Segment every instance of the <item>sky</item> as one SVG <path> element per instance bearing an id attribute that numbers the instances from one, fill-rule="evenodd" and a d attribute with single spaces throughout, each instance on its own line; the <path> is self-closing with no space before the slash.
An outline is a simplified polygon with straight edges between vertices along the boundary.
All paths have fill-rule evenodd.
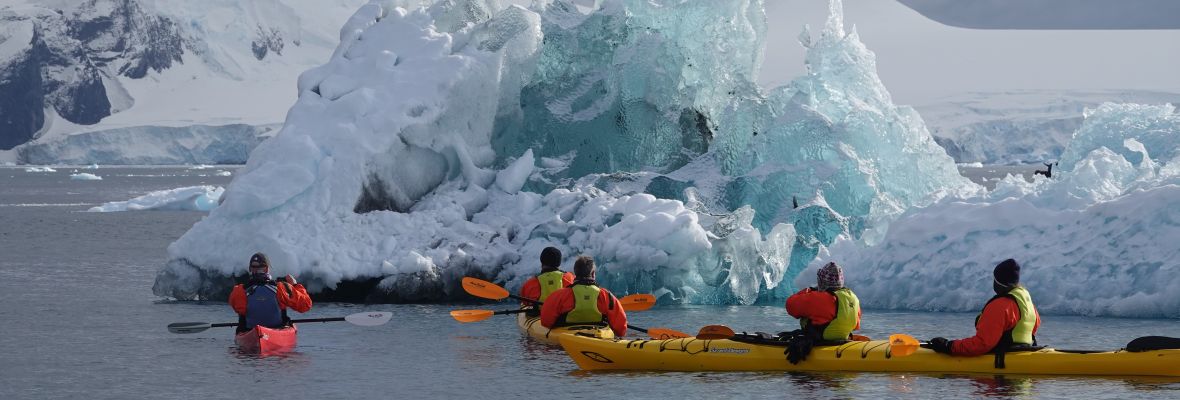
<path id="1" fill-rule="evenodd" d="M 984 91 L 1128 89 L 1180 92 L 1180 30 L 985 30 L 950 27 L 931 20 L 895 0 L 844 0 L 845 24 L 856 25 L 862 41 L 876 54 L 880 77 L 898 104 L 925 104 L 956 93 Z M 765 58 L 759 79 L 763 88 L 779 86 L 804 73 L 804 51 L 796 39 L 804 24 L 810 24 L 814 36 L 821 29 L 827 14 L 827 0 L 765 0 L 768 26 Z"/>

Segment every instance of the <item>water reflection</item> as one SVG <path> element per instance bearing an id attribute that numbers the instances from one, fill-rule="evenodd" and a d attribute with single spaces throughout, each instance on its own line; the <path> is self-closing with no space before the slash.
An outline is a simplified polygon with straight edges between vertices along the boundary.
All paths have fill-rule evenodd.
<path id="1" fill-rule="evenodd" d="M 994 376 L 970 376 L 966 378 L 971 382 L 973 389 L 972 393 L 979 397 L 1001 397 L 1005 398 L 1029 396 L 1033 393 L 1033 383 L 1030 378 L 1021 376 L 1014 376 L 996 375 Z"/>
<path id="2" fill-rule="evenodd" d="M 847 396 L 857 391 L 857 386 L 854 381 L 856 374 L 846 373 L 797 372 L 789 372 L 787 376 L 790 382 L 792 382 L 802 397 L 811 398 L 830 398 L 836 395 L 842 395 Z"/>

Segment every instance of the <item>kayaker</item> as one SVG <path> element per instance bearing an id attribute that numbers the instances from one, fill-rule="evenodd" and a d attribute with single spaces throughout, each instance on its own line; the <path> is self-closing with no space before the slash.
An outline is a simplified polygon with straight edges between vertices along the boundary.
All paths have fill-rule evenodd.
<path id="1" fill-rule="evenodd" d="M 606 289 L 598 287 L 595 280 L 595 264 L 590 256 L 578 256 L 573 267 L 575 279 L 571 286 L 557 290 L 544 301 L 541 312 L 541 325 L 547 328 L 577 324 L 608 324 L 616 336 L 624 336 L 627 329 L 627 320 L 625 311 L 615 296 Z"/>
<path id="2" fill-rule="evenodd" d="M 996 296 L 989 300 L 976 320 L 976 335 L 969 338 L 954 340 L 938 337 L 930 340 L 929 347 L 937 352 L 959 356 L 977 356 L 993 352 L 997 354 L 997 365 L 1002 365 L 1002 353 L 1015 348 L 1036 346 L 1035 336 L 1041 321 L 1027 289 L 1019 284 L 1020 266 L 1014 259 L 1007 259 L 998 264 L 993 271 L 993 286 Z"/>
<path id="3" fill-rule="evenodd" d="M 800 320 L 801 329 L 791 336 L 788 343 L 787 359 L 793 364 L 805 360 L 815 342 L 842 342 L 850 339 L 852 331 L 860 329 L 861 310 L 857 296 L 849 289 L 845 287 L 842 268 L 832 261 L 817 270 L 817 286 L 813 288 L 805 288 L 788 298 L 785 305 L 788 314 Z"/>
<path id="4" fill-rule="evenodd" d="M 574 280 L 574 274 L 560 270 L 560 265 L 562 258 L 562 254 L 560 250 L 554 247 L 547 247 L 540 253 L 541 273 L 527 280 L 520 290 L 520 296 L 529 299 L 536 299 L 543 302 L 553 293 L 561 289 L 572 285 Z M 522 306 L 532 306 L 534 302 L 522 301 Z"/>
<path id="5" fill-rule="evenodd" d="M 304 286 L 296 282 L 294 277 L 287 275 L 284 281 L 275 282 L 269 273 L 269 261 L 263 253 L 256 253 L 250 258 L 249 267 L 250 277 L 248 283 L 235 285 L 229 297 L 230 306 L 239 314 L 239 331 L 247 331 L 259 325 L 271 328 L 278 328 L 288 324 L 287 307 L 303 314 L 311 309 L 312 302 Z"/>
<path id="6" fill-rule="evenodd" d="M 788 298 L 785 305 L 789 315 L 799 319 L 803 330 L 810 333 L 813 339 L 825 341 L 840 341 L 849 340 L 852 331 L 860 329 L 861 311 L 858 298 L 851 290 L 845 287 L 842 268 L 832 261 L 817 270 L 817 286 L 813 288 L 805 288 Z"/>

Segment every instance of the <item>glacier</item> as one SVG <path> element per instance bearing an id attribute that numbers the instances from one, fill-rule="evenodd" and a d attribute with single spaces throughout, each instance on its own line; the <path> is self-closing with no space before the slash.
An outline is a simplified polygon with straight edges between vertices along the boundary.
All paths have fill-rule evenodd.
<path id="1" fill-rule="evenodd" d="M 1131 317 L 1180 317 L 1179 251 L 1171 239 L 1180 236 L 1180 174 L 1180 116 L 1171 104 L 1153 105 L 1107 103 L 1086 111 L 1085 119 L 1064 151 L 1053 180 L 1038 176 L 1032 183 L 1010 175 L 987 195 L 963 198 L 947 198 L 925 208 L 912 209 L 892 223 L 882 242 L 870 247 L 844 236 L 824 252 L 795 282 L 806 285 L 822 262 L 835 261 L 845 266 L 847 286 L 854 287 L 866 307 L 895 309 L 969 311 L 979 310 L 991 295 L 991 270 L 1001 259 L 1014 258 L 1023 265 L 1022 282 L 1029 287 L 1039 310 L 1047 314 L 1074 314 Z"/>
<path id="2" fill-rule="evenodd" d="M 1146 104 L 1180 103 L 1180 94 L 1156 91 L 1134 90 L 1023 90 L 995 92 L 975 92 L 943 97 L 915 106 L 923 117 L 936 141 L 959 163 L 1008 164 L 1012 165 L 1030 163 L 1040 167 L 1040 163 L 1058 160 L 1084 119 L 1084 110 L 1095 108 L 1106 102 Z"/>
<path id="3" fill-rule="evenodd" d="M 538 2 L 529 8 L 482 0 L 450 0 L 437 2 L 372 1 L 358 9 L 340 31 L 341 42 L 327 63 L 299 76 L 299 97 L 278 133 L 258 146 L 224 193 L 222 204 L 169 247 L 169 260 L 156 277 L 154 293 L 179 299 L 224 298 L 247 256 L 259 250 L 268 253 L 278 274 L 293 274 L 324 298 L 369 301 L 412 302 L 466 298 L 458 286 L 460 276 L 481 276 L 516 288 L 536 272 L 535 256 L 544 246 L 558 246 L 569 259 L 582 252 L 597 257 L 600 281 L 617 293 L 653 292 L 665 302 L 746 304 L 780 298 L 795 289 L 791 278 L 837 237 L 847 236 L 875 244 L 893 219 L 911 207 L 931 204 L 946 196 L 972 196 L 983 190 L 958 174 L 954 162 L 934 141 L 914 109 L 895 105 L 876 73 L 875 57 L 843 23 L 840 1 L 832 1 L 829 21 L 814 39 L 806 27 L 799 40 L 807 50 L 808 74 L 769 92 L 755 85 L 766 24 L 761 1 L 705 2 L 605 0 L 588 9 L 571 1 Z"/>

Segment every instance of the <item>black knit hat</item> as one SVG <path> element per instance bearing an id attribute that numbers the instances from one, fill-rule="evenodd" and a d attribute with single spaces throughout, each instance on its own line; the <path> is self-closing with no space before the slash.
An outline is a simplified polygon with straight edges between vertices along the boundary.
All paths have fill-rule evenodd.
<path id="1" fill-rule="evenodd" d="M 256 270 L 260 270 L 265 273 L 269 271 L 269 262 L 265 254 L 261 253 L 255 253 L 250 259 L 249 266 L 248 268 L 253 272 Z"/>
<path id="2" fill-rule="evenodd" d="M 1019 283 L 1021 266 L 1014 260 L 1010 258 L 999 263 L 995 268 L 993 272 L 995 282 L 1004 286 L 1012 286 Z"/>
<path id="3" fill-rule="evenodd" d="M 554 247 L 547 247 L 540 253 L 540 261 L 542 266 L 553 267 L 559 267 L 562 259 L 562 254 L 560 250 Z"/>

